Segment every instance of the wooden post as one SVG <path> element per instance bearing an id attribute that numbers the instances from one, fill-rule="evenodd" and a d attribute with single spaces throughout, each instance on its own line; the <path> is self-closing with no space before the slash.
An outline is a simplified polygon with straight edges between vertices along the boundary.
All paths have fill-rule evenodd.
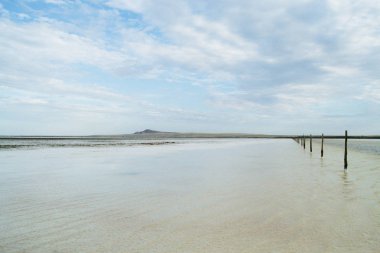
<path id="1" fill-rule="evenodd" d="M 324 153 L 323 147 L 324 143 L 324 136 L 322 133 L 321 140 L 321 157 L 323 157 Z"/>
<path id="2" fill-rule="evenodd" d="M 310 152 L 312 152 L 312 135 L 310 133 Z"/>
<path id="3" fill-rule="evenodd" d="M 303 146 L 304 150 L 306 147 L 305 140 L 305 136 L 303 134 Z"/>
<path id="4" fill-rule="evenodd" d="M 346 170 L 348 166 L 347 157 L 347 129 L 345 132 L 345 145 L 344 160 L 344 169 Z"/>

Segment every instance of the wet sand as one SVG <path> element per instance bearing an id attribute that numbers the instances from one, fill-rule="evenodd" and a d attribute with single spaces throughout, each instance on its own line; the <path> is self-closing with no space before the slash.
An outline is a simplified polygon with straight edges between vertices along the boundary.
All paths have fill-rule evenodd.
<path id="1" fill-rule="evenodd" d="M 350 150 L 348 172 L 343 171 L 343 153 L 339 145 L 325 145 L 325 159 L 319 159 L 318 142 L 313 143 L 315 152 L 311 154 L 291 140 L 194 140 L 170 145 L 144 146 L 131 146 L 46 148 L 31 150 L 13 149 L 0 152 L 0 252 L 216 252 L 377 252 L 380 247 L 380 155 Z"/>

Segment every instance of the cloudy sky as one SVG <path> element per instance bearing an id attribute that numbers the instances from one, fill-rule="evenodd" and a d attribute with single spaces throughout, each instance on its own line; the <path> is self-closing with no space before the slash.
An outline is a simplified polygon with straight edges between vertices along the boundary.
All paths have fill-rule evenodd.
<path id="1" fill-rule="evenodd" d="M 0 135 L 17 134 L 114 134 L 127 133 L 148 128 L 167 131 L 198 132 L 237 132 L 279 134 L 316 133 L 338 134 L 347 129 L 354 134 L 380 134 L 380 0 L 219 0 L 198 1 L 190 0 L 43 0 L 0 0 Z"/>

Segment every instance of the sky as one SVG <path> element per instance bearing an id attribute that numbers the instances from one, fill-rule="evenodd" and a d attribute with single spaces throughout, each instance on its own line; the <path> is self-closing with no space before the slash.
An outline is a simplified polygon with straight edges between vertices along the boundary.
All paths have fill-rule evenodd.
<path id="1" fill-rule="evenodd" d="M 380 134 L 380 0 L 210 0 L 206 1 L 190 0 L 19 0 L 0 0 L 0 135 L 57 135 L 124 134 L 149 128 L 154 130 L 185 132 L 234 132 L 276 134 L 343 134 L 346 129 L 353 134 Z"/>

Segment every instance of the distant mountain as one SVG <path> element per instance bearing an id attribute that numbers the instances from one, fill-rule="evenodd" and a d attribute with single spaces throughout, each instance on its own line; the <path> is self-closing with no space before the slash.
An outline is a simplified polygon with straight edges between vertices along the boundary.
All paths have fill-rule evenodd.
<path id="1" fill-rule="evenodd" d="M 166 132 L 162 132 L 154 130 L 149 129 L 145 129 L 145 130 L 138 132 L 133 133 L 136 134 L 151 134 L 160 133 L 164 133 Z"/>

